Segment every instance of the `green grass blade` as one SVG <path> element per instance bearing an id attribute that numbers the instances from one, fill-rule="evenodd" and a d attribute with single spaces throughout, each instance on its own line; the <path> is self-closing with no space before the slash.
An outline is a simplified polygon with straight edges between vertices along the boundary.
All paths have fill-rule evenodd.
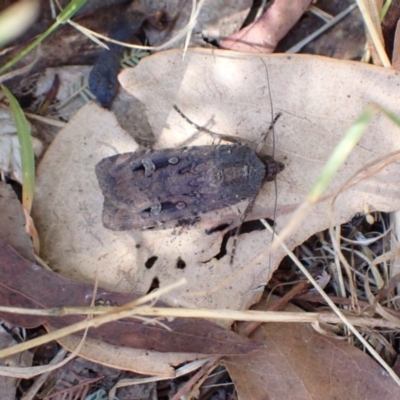
<path id="1" fill-rule="evenodd" d="M 31 51 L 40 43 L 45 39 L 61 25 L 70 18 L 85 4 L 87 0 L 72 0 L 59 15 L 54 23 L 42 34 L 29 45 L 11 60 L 4 65 L 5 66 L 0 67 L 0 74 L 4 73 L 8 69 L 24 57 Z"/>
<path id="2" fill-rule="evenodd" d="M 18 102 L 10 91 L 3 85 L 1 85 L 3 92 L 8 99 L 15 123 L 17 130 L 20 147 L 20 151 L 21 157 L 23 186 L 22 201 L 23 206 L 28 213 L 30 213 L 33 201 L 35 182 L 35 173 L 34 154 L 33 150 L 30 125 L 27 120 Z"/>
<path id="3" fill-rule="evenodd" d="M 392 0 L 387 0 L 383 6 L 381 10 L 379 15 L 380 19 L 380 21 L 383 21 L 392 3 Z"/>
<path id="4" fill-rule="evenodd" d="M 347 131 L 345 135 L 336 147 L 321 172 L 316 182 L 307 196 L 308 201 L 312 204 L 318 201 L 338 170 L 346 160 L 365 132 L 374 115 L 374 108 L 371 106 L 365 109 L 358 118 Z"/>
<path id="5" fill-rule="evenodd" d="M 385 109 L 381 108 L 379 108 L 385 115 L 388 118 L 393 122 L 399 127 L 400 127 L 400 117 L 394 113 Z"/>

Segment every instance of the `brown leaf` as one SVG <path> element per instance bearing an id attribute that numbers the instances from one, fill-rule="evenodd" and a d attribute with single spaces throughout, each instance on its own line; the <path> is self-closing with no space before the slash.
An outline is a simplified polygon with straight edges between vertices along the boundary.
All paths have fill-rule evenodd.
<path id="1" fill-rule="evenodd" d="M 309 324 L 289 323 L 267 323 L 261 325 L 250 337 L 266 344 L 265 349 L 256 353 L 238 358 L 226 357 L 225 364 L 237 390 L 239 399 L 253 400 L 260 399 L 311 399 L 315 400 L 354 399 L 391 399 L 400 397 L 400 389 L 388 374 L 370 357 L 365 353 L 344 341 L 324 336 L 313 330 Z M 298 311 L 298 307 L 290 306 L 286 311 Z M 256 310 L 265 311 L 261 305 L 257 305 Z"/>
<path id="2" fill-rule="evenodd" d="M 272 53 L 279 42 L 290 30 L 300 18 L 311 2 L 310 0 L 305 0 L 294 2 L 286 0 L 276 0 L 259 19 L 227 38 L 222 40 L 220 44 L 222 48 L 243 52 L 266 53 Z"/>
<path id="3" fill-rule="evenodd" d="M 143 321 L 132 319 L 125 319 L 106 324 L 94 329 L 89 329 L 89 336 L 114 345 L 165 352 L 194 352 L 206 354 L 241 354 L 258 349 L 259 345 L 230 331 L 209 322 L 196 319 L 176 319 L 171 322 L 165 322 L 171 331 L 157 325 L 143 323 Z M 64 278 L 54 273 L 29 262 L 21 257 L 6 243 L 0 240 L 0 301 L 2 305 L 8 306 L 45 309 L 49 307 L 80 306 L 89 306 L 91 301 L 92 286 Z M 16 325 L 32 328 L 45 323 L 57 328 L 78 322 L 85 318 L 80 316 L 50 317 L 41 317 L 7 313 L 0 313 L 1 317 Z M 114 305 L 120 306 L 133 300 L 140 296 L 111 293 L 100 288 L 97 292 L 96 301 L 109 302 Z"/>
<path id="4" fill-rule="evenodd" d="M 31 261 L 34 261 L 32 242 L 25 229 L 25 216 L 21 204 L 11 186 L 3 182 L 0 182 L 0 239 L 4 240 L 15 249 L 20 254 L 25 258 Z"/>
<path id="5" fill-rule="evenodd" d="M 97 363 L 118 369 L 130 371 L 145 375 L 159 375 L 173 378 L 176 372 L 176 368 L 184 363 L 204 358 L 204 355 L 195 353 L 166 353 L 136 349 L 119 346 L 114 346 L 103 341 L 90 338 L 86 338 L 83 347 L 79 352 L 79 356 Z M 75 350 L 81 342 L 81 338 L 77 336 L 71 335 L 58 340 L 60 344 L 71 352 Z M 56 329 L 48 326 L 48 331 L 53 331 Z"/>

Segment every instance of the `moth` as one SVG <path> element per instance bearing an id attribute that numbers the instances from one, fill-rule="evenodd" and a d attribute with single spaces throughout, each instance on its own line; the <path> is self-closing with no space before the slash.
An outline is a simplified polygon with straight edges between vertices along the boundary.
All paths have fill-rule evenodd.
<path id="1" fill-rule="evenodd" d="M 260 157 L 250 147 L 240 144 L 220 145 L 197 146 L 156 150 L 144 150 L 116 155 L 105 158 L 98 163 L 95 168 L 98 181 L 104 197 L 104 205 L 102 217 L 104 227 L 114 231 L 134 230 L 161 226 L 171 221 L 177 226 L 192 224 L 200 220 L 202 214 L 236 204 L 247 199 L 251 200 L 255 198 L 264 182 L 274 180 L 276 176 L 285 167 L 282 163 L 275 161 L 271 156 Z"/>

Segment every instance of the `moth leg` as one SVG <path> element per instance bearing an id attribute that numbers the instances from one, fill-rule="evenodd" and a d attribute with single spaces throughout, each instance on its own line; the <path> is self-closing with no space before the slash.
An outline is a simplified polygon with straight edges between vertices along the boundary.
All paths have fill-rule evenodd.
<path id="1" fill-rule="evenodd" d="M 246 217 L 253 206 L 255 202 L 256 198 L 256 196 L 254 196 L 250 201 L 246 207 L 240 219 L 238 226 L 237 226 L 233 240 L 232 249 L 229 264 L 232 265 L 235 257 L 238 238 L 243 224 Z"/>

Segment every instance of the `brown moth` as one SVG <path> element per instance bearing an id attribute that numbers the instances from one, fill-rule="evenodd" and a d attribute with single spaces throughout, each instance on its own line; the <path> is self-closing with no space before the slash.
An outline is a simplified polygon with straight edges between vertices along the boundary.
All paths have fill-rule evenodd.
<path id="1" fill-rule="evenodd" d="M 195 223 L 201 219 L 201 214 L 236 204 L 247 199 L 252 201 L 257 195 L 264 181 L 274 180 L 277 175 L 285 166 L 268 155 L 262 159 L 250 148 L 241 144 L 198 146 L 157 150 L 145 150 L 111 156 L 100 161 L 96 166 L 96 173 L 100 187 L 104 196 L 103 223 L 106 228 L 117 231 L 151 228 L 173 221 L 178 226 Z"/>

